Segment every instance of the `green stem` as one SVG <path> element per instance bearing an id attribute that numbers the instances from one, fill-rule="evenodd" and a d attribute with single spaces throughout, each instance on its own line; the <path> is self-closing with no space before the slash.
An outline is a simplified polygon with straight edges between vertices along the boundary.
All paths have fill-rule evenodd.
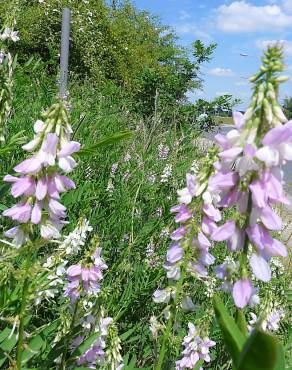
<path id="1" fill-rule="evenodd" d="M 29 286 L 30 283 L 28 274 L 30 265 L 31 256 L 28 250 L 28 255 L 26 259 L 25 276 L 25 280 L 24 280 L 22 296 L 21 305 L 19 315 L 20 325 L 19 323 L 18 340 L 16 354 L 16 362 L 17 370 L 21 370 L 21 362 L 23 345 L 24 327 L 25 312 L 26 308 Z"/>
<path id="2" fill-rule="evenodd" d="M 74 307 L 74 310 L 70 326 L 69 331 L 65 338 L 65 348 L 63 352 L 62 357 L 61 363 L 59 369 L 60 370 L 66 370 L 66 366 L 65 368 L 66 362 L 66 358 L 68 350 L 69 344 L 69 335 L 74 327 L 78 306 L 79 301 L 77 300 Z"/>
<path id="3" fill-rule="evenodd" d="M 168 340 L 170 333 L 172 329 L 174 318 L 175 317 L 174 312 L 173 312 L 170 317 L 165 331 L 163 337 L 162 344 L 161 348 L 159 352 L 159 356 L 157 364 L 156 370 L 161 370 L 163 363 L 165 355 L 166 349 L 167 340 Z M 174 307 L 174 311 L 176 310 L 176 306 L 179 300 L 181 290 L 183 286 L 185 275 L 186 273 L 184 268 L 177 286 L 175 300 L 173 305 Z"/>

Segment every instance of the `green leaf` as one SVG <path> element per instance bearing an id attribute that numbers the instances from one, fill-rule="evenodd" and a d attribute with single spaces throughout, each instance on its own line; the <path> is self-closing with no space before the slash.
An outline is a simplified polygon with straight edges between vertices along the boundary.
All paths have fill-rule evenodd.
<path id="1" fill-rule="evenodd" d="M 281 356 L 283 356 L 283 352 L 281 355 L 281 350 L 279 346 L 278 340 L 274 337 L 259 330 L 260 329 L 255 329 L 251 334 L 245 344 L 239 359 L 237 369 L 240 370 L 276 370 L 279 365 L 278 370 L 282 370 L 286 367 L 282 367 L 284 360 L 281 360 Z"/>
<path id="2" fill-rule="evenodd" d="M 137 357 L 134 355 L 131 359 L 129 363 L 127 364 L 125 364 L 124 369 L 125 370 L 135 370 L 136 360 L 137 362 Z"/>
<path id="3" fill-rule="evenodd" d="M 247 340 L 248 336 L 247 324 L 246 321 L 245 316 L 242 310 L 241 309 L 237 309 L 236 311 L 235 318 L 236 323 L 241 332 Z"/>
<path id="4" fill-rule="evenodd" d="M 7 327 L 5 329 L 0 332 L 0 343 L 4 341 L 4 339 L 6 339 L 9 335 L 10 334 L 12 329 Z"/>
<path id="5" fill-rule="evenodd" d="M 42 348 L 45 344 L 45 343 L 41 335 L 38 335 L 28 342 L 28 349 L 25 349 L 22 353 L 22 361 L 23 365 L 25 363 L 34 356 L 39 353 Z"/>
<path id="6" fill-rule="evenodd" d="M 276 365 L 274 370 L 280 370 L 285 369 L 285 354 L 283 346 L 279 341 L 277 348 L 277 356 Z"/>
<path id="7" fill-rule="evenodd" d="M 105 146 L 117 143 L 118 142 L 129 138 L 133 136 L 133 132 L 131 131 L 122 131 L 124 132 L 119 132 L 101 139 L 96 142 L 95 144 L 85 148 L 81 149 L 76 155 L 81 157 L 94 155 L 101 146 Z"/>
<path id="8" fill-rule="evenodd" d="M 204 362 L 203 360 L 199 360 L 193 370 L 200 370 L 200 369 Z"/>
<path id="9" fill-rule="evenodd" d="M 14 56 L 12 67 L 13 65 L 13 69 L 15 69 L 15 66 L 16 68 L 18 58 L 18 54 L 15 54 L 15 58 Z"/>
<path id="10" fill-rule="evenodd" d="M 221 299 L 217 295 L 213 299 L 214 310 L 221 329 L 226 347 L 232 358 L 235 365 L 238 362 L 242 349 L 244 345 L 245 339 L 235 322 L 226 309 Z"/>
<path id="11" fill-rule="evenodd" d="M 7 337 L 6 338 L 0 345 L 0 367 L 5 362 L 7 358 L 6 353 L 8 353 L 13 349 L 17 342 L 17 338 L 15 334 L 12 335 Z M 10 332 L 11 334 L 11 331 Z"/>
<path id="12" fill-rule="evenodd" d="M 63 337 L 50 351 L 46 357 L 46 359 L 44 365 L 47 368 L 51 368 L 49 367 L 53 365 L 55 359 L 60 356 L 63 352 L 65 348 L 65 344 L 64 339 Z"/>
<path id="13" fill-rule="evenodd" d="M 121 341 L 125 342 L 123 341 L 125 341 L 135 332 L 136 328 L 137 327 L 132 327 L 134 328 L 131 328 L 126 332 L 121 335 L 120 336 Z"/>

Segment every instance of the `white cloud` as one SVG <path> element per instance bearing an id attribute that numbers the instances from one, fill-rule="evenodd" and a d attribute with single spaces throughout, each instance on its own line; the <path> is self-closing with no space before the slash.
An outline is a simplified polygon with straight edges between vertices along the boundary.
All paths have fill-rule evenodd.
<path id="1" fill-rule="evenodd" d="M 231 69 L 227 69 L 218 67 L 216 68 L 214 68 L 208 71 L 208 74 L 211 75 L 221 77 L 230 77 L 234 76 L 234 74 Z"/>
<path id="2" fill-rule="evenodd" d="M 233 95 L 229 92 L 221 92 L 219 91 L 214 94 L 219 97 L 219 96 L 228 95 Z"/>
<path id="3" fill-rule="evenodd" d="M 191 16 L 187 11 L 183 10 L 179 12 L 179 19 L 182 20 L 186 20 L 191 18 Z"/>
<path id="4" fill-rule="evenodd" d="M 292 0 L 283 0 L 283 6 L 286 11 L 291 12 L 292 12 Z"/>
<path id="5" fill-rule="evenodd" d="M 278 31 L 286 28 L 290 28 L 292 23 L 292 15 L 286 14 L 279 5 L 272 5 L 256 6 L 244 0 L 239 1 L 235 1 L 228 5 L 222 5 L 217 8 L 217 26 L 221 31 L 228 32 L 261 32 L 273 30 L 274 31 Z M 292 0 L 286 0 L 291 4 Z"/>
<path id="6" fill-rule="evenodd" d="M 194 90 L 196 91 L 188 91 L 186 95 L 189 101 L 194 102 L 199 98 L 203 98 L 205 97 L 205 93 L 203 91 L 199 90 Z"/>
<path id="7" fill-rule="evenodd" d="M 265 49 L 270 45 L 277 44 L 281 44 L 284 48 L 284 49 L 286 56 L 292 56 L 292 41 L 284 40 L 257 40 L 256 42 L 256 46 L 261 49 Z"/>
<path id="8" fill-rule="evenodd" d="M 246 86 L 249 84 L 245 81 L 238 81 L 240 82 L 236 82 L 235 85 L 238 86 Z"/>
<path id="9" fill-rule="evenodd" d="M 203 40 L 208 40 L 208 41 L 212 40 L 212 38 L 209 34 L 198 27 L 197 26 L 196 24 L 192 23 L 185 23 L 181 24 L 173 25 L 178 34 L 185 35 L 191 35 L 199 38 Z"/>

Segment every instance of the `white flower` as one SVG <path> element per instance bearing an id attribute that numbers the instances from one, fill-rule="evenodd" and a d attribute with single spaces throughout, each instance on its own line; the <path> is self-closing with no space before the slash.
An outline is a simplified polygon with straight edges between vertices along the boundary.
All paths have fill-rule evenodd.
<path id="1" fill-rule="evenodd" d="M 241 177 L 245 175 L 248 171 L 257 170 L 255 171 L 259 170 L 259 167 L 255 162 L 251 156 L 246 155 L 241 157 L 236 161 L 236 171 L 239 172 L 239 176 Z"/>
<path id="2" fill-rule="evenodd" d="M 8 27 L 7 26 L 4 30 L 4 31 L 0 37 L 0 39 L 2 39 L 4 41 L 8 39 L 10 39 L 14 42 L 18 41 L 19 39 L 18 35 L 18 31 L 13 31 Z"/>
<path id="3" fill-rule="evenodd" d="M 190 312 L 195 310 L 196 307 L 195 306 L 192 300 L 189 296 L 184 296 L 182 300 L 181 305 L 182 309 L 186 312 Z"/>
<path id="4" fill-rule="evenodd" d="M 165 167 L 161 176 L 160 182 L 163 183 L 169 182 L 168 181 L 172 174 L 172 166 L 171 164 L 167 164 Z"/>
<path id="5" fill-rule="evenodd" d="M 279 164 L 279 153 L 277 149 L 267 146 L 265 146 L 257 150 L 256 155 L 257 158 L 265 163 L 267 167 L 271 167 L 276 166 Z"/>
<path id="6" fill-rule="evenodd" d="M 150 325 L 149 327 L 151 332 L 154 339 L 157 339 L 158 335 L 158 331 L 162 328 L 162 326 L 158 321 L 156 317 L 157 316 L 151 316 L 150 321 Z"/>
<path id="7" fill-rule="evenodd" d="M 170 150 L 168 146 L 164 145 L 162 143 L 158 145 L 158 159 L 161 160 L 166 160 L 168 158 L 169 152 Z"/>
<path id="8" fill-rule="evenodd" d="M 4 59 L 5 55 L 3 51 L 0 51 L 0 64 L 2 64 Z"/>
<path id="9" fill-rule="evenodd" d="M 187 204 L 191 203 L 193 195 L 189 192 L 189 189 L 187 187 L 177 191 L 178 197 L 179 204 L 180 203 Z"/>
<path id="10" fill-rule="evenodd" d="M 154 292 L 153 297 L 153 301 L 156 303 L 168 303 L 170 301 L 171 295 L 171 291 L 166 289 L 158 289 Z"/>
<path id="11" fill-rule="evenodd" d="M 81 248 L 84 244 L 87 237 L 87 233 L 92 231 L 93 229 L 91 225 L 90 227 L 88 220 L 84 218 L 80 219 L 77 226 L 70 234 L 66 236 L 64 240 L 60 246 L 59 249 L 64 250 L 67 255 L 73 254 L 77 254 L 80 250 Z"/>
<path id="12" fill-rule="evenodd" d="M 114 191 L 114 187 L 112 179 L 113 178 L 109 178 L 106 190 L 110 195 L 112 195 Z"/>

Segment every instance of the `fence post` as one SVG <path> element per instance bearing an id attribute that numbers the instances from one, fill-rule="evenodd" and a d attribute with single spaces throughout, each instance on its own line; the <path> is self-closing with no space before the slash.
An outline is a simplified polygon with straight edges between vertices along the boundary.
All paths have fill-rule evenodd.
<path id="1" fill-rule="evenodd" d="M 62 12 L 62 21 L 61 42 L 61 46 L 60 69 L 60 77 L 59 94 L 60 98 L 65 98 L 67 94 L 68 71 L 69 55 L 69 44 L 70 30 L 71 12 L 69 8 L 64 8 Z"/>

